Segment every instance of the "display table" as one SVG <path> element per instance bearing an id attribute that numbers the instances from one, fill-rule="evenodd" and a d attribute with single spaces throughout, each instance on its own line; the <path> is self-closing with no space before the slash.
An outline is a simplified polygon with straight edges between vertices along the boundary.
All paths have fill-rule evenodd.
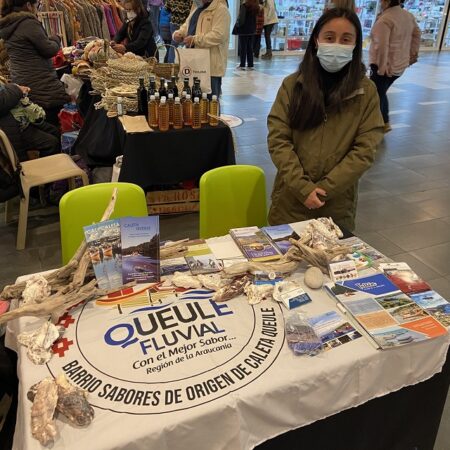
<path id="1" fill-rule="evenodd" d="M 284 434 L 274 441 L 263 444 L 260 448 L 357 449 L 432 448 L 448 387 L 449 367 L 444 365 L 449 345 L 448 336 L 382 351 L 376 349 L 363 337 L 312 357 L 295 357 L 284 341 L 284 320 L 288 312 L 276 302 L 266 301 L 252 306 L 242 297 L 218 304 L 210 301 L 211 292 L 203 289 L 173 292 L 153 288 L 148 291 L 136 288 L 133 296 L 129 291 L 73 309 L 61 317 L 60 324 L 67 329 L 49 364 L 35 367 L 28 359 L 24 348 L 17 348 L 14 337 L 20 332 L 34 329 L 42 321 L 32 318 L 24 318 L 11 322 L 8 327 L 7 344 L 18 351 L 19 400 L 14 449 L 42 449 L 41 445 L 30 436 L 30 401 L 25 397 L 28 389 L 46 376 L 56 376 L 63 373 L 75 384 L 89 391 L 89 401 L 95 410 L 95 418 L 89 427 L 76 429 L 63 420 L 56 420 L 60 435 L 52 448 L 69 450 L 87 447 L 91 450 L 124 449 L 186 450 L 249 449 L 276 436 L 301 427 L 298 433 L 306 439 L 299 441 L 296 432 Z M 336 309 L 335 303 L 323 290 L 307 290 L 314 300 L 300 309 L 312 315 Z M 210 247 L 219 259 L 233 257 L 237 249 L 230 237 L 208 240 Z M 293 228 L 299 233 L 305 224 L 294 224 Z M 446 372 L 434 377 L 444 367 Z"/>
<path id="2" fill-rule="evenodd" d="M 112 166 L 117 156 L 124 154 L 119 181 L 130 182 L 140 185 L 146 191 L 153 186 L 158 185 L 175 184 L 186 180 L 199 179 L 204 172 L 220 166 L 235 164 L 235 155 L 232 135 L 229 127 L 221 123 L 216 127 L 205 126 L 197 130 L 187 127 L 180 130 L 171 130 L 163 133 L 158 131 L 132 134 L 126 133 L 117 118 L 107 118 L 105 110 L 95 110 L 92 102 L 86 117 L 84 125 L 74 146 L 74 152 L 80 155 L 89 166 Z"/>

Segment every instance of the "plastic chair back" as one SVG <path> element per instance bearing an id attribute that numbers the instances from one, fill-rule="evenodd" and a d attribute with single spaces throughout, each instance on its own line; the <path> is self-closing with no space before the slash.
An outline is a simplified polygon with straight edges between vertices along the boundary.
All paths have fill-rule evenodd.
<path id="1" fill-rule="evenodd" d="M 115 182 L 117 183 L 102 183 L 85 186 L 68 192 L 61 198 L 59 206 L 62 255 L 63 264 L 66 264 L 75 253 L 84 238 L 83 226 L 90 225 L 94 223 L 99 222 L 111 198 L 112 192 L 115 187 L 119 188 L 115 208 L 110 218 L 118 218 L 128 216 L 144 217 L 148 215 L 146 199 L 145 193 L 142 188 L 137 185 L 129 183 Z"/>
<path id="2" fill-rule="evenodd" d="M 264 171 L 259 167 L 247 165 L 231 165 L 213 169 L 203 174 L 200 180 L 200 238 L 207 238 L 227 234 L 231 228 L 250 226 L 267 226 L 267 214 L 265 180 Z"/>

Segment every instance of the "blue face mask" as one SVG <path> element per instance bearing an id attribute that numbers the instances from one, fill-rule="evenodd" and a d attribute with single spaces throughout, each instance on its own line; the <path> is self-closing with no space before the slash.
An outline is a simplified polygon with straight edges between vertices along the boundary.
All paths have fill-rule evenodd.
<path id="1" fill-rule="evenodd" d="M 325 43 L 318 43 L 317 56 L 321 65 L 326 72 L 334 73 L 339 71 L 352 60 L 353 56 L 354 45 L 333 44 Z"/>

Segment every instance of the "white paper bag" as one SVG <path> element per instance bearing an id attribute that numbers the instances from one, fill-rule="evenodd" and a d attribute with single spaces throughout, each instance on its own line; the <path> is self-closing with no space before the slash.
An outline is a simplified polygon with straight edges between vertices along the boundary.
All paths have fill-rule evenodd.
<path id="1" fill-rule="evenodd" d="M 180 69 L 179 76 L 181 78 L 188 77 L 191 85 L 193 81 L 193 77 L 199 78 L 201 86 L 202 92 L 211 93 L 211 89 L 210 54 L 209 49 L 189 48 L 178 48 Z M 178 60 L 178 53 L 177 58 Z"/>

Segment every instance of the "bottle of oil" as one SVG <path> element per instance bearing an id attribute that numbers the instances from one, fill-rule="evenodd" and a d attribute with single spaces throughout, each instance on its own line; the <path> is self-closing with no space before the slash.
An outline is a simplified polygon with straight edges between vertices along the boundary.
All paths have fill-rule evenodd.
<path id="1" fill-rule="evenodd" d="M 191 89 L 189 85 L 189 78 L 187 77 L 184 78 L 184 82 L 183 91 L 187 92 L 185 93 L 187 94 L 191 94 Z"/>
<path id="2" fill-rule="evenodd" d="M 183 104 L 183 115 L 184 123 L 187 127 L 192 125 L 192 107 L 193 105 L 191 100 L 191 96 L 188 94 L 186 94 L 186 99 L 184 103 Z"/>
<path id="3" fill-rule="evenodd" d="M 174 95 L 174 99 L 175 98 L 179 96 L 179 93 L 177 85 L 177 78 L 176 76 L 172 76 L 171 79 L 172 87 Z"/>
<path id="4" fill-rule="evenodd" d="M 150 96 L 155 94 L 157 92 L 156 85 L 155 77 L 154 76 L 150 76 L 149 81 L 148 97 L 150 100 Z"/>
<path id="5" fill-rule="evenodd" d="M 186 98 L 187 92 L 183 90 L 180 101 L 181 105 L 182 104 L 185 102 Z"/>
<path id="6" fill-rule="evenodd" d="M 160 81 L 159 94 L 161 99 L 164 96 L 168 97 L 167 96 L 166 83 L 164 78 L 162 77 L 161 76 Z"/>
<path id="7" fill-rule="evenodd" d="M 159 92 L 155 92 L 155 99 L 158 105 L 159 105 L 160 101 L 160 97 Z"/>
<path id="8" fill-rule="evenodd" d="M 209 112 L 210 113 L 209 120 L 209 124 L 212 126 L 217 126 L 219 122 L 218 118 L 220 113 L 219 112 L 219 102 L 217 96 L 218 95 L 213 95 L 210 103 Z"/>
<path id="9" fill-rule="evenodd" d="M 139 77 L 139 86 L 137 90 L 138 110 L 138 114 L 143 115 L 147 118 L 148 112 L 148 98 L 147 89 L 145 88 L 144 81 L 144 77 Z"/>
<path id="10" fill-rule="evenodd" d="M 158 105 L 155 98 L 155 95 L 150 95 L 150 100 L 148 106 L 148 122 L 150 127 L 153 128 L 157 128 L 158 126 Z"/>
<path id="11" fill-rule="evenodd" d="M 197 129 L 201 128 L 201 109 L 199 99 L 200 98 L 196 97 L 193 104 L 192 109 L 192 127 L 193 129 Z"/>
<path id="12" fill-rule="evenodd" d="M 175 99 L 173 111 L 173 128 L 175 129 L 179 129 L 183 128 L 183 107 L 181 104 L 180 99 L 181 98 L 177 97 Z"/>
<path id="13" fill-rule="evenodd" d="M 202 93 L 202 97 L 200 102 L 201 118 L 201 123 L 203 124 L 207 124 L 209 120 L 208 114 L 209 110 L 209 101 L 207 97 L 207 96 L 206 92 Z"/>
<path id="14" fill-rule="evenodd" d="M 158 116 L 159 130 L 163 132 L 169 130 L 169 110 L 168 105 L 166 101 L 166 97 L 164 96 L 160 99 L 160 103 L 158 109 Z"/>
<path id="15" fill-rule="evenodd" d="M 169 93 L 167 102 L 169 111 L 169 125 L 173 125 L 173 121 L 174 103 L 174 95 L 173 93 Z"/>

